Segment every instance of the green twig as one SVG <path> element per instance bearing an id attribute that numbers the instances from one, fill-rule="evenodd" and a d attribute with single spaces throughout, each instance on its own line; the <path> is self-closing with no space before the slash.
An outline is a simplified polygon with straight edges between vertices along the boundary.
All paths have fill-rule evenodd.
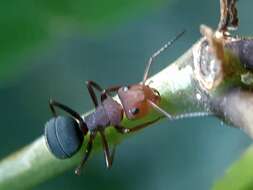
<path id="1" fill-rule="evenodd" d="M 245 152 L 241 157 L 241 159 L 237 161 L 227 170 L 226 175 L 222 178 L 214 185 L 213 190 L 249 190 L 253 189 L 253 146 L 251 145 Z"/>
<path id="2" fill-rule="evenodd" d="M 57 175 L 78 165 L 85 148 L 85 145 L 82 148 L 79 153 L 70 159 L 64 160 L 56 159 L 48 150 L 43 136 L 41 136 L 31 144 L 6 158 L 0 162 L 0 190 L 11 189 L 13 190 L 18 189 L 27 189 L 45 181 Z M 149 79 L 150 85 L 158 90 L 162 98 L 161 107 L 172 114 L 181 114 L 185 112 L 187 107 L 187 112 L 204 111 L 204 110 L 196 97 L 195 87 L 192 76 L 193 72 L 192 67 L 192 52 L 190 49 L 188 52 L 174 63 L 170 65 L 154 76 Z M 123 122 L 123 125 L 130 127 L 138 123 L 142 123 L 153 120 L 157 117 L 157 113 L 152 113 L 146 117 L 137 121 L 130 121 L 125 118 Z M 108 129 L 106 134 L 109 139 L 110 143 L 118 143 L 127 136 L 118 134 L 112 129 Z M 98 150 L 100 147 L 100 143 L 96 141 L 93 149 Z M 84 144 L 87 144 L 85 140 Z"/>

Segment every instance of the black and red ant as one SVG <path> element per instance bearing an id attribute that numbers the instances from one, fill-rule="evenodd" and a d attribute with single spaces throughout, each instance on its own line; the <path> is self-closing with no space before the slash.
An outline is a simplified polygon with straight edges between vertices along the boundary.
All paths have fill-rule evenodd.
<path id="1" fill-rule="evenodd" d="M 125 134 L 135 132 L 155 122 L 161 118 L 159 117 L 153 121 L 142 124 L 131 128 L 127 128 L 121 125 L 121 122 L 124 116 L 131 120 L 142 118 L 148 114 L 153 109 L 172 119 L 173 117 L 159 106 L 161 98 L 158 91 L 146 84 L 149 73 L 150 67 L 153 62 L 154 58 L 171 45 L 184 34 L 184 31 L 180 33 L 173 39 L 168 42 L 160 49 L 151 56 L 146 67 L 142 83 L 128 86 L 117 86 L 103 89 L 96 83 L 92 81 L 87 81 L 86 84 L 90 95 L 96 110 L 83 118 L 75 111 L 65 105 L 53 100 L 50 100 L 50 108 L 54 116 L 55 117 L 47 122 L 45 129 L 45 135 L 47 144 L 52 153 L 57 157 L 62 159 L 72 157 L 80 148 L 83 142 L 83 138 L 89 133 L 89 138 L 84 157 L 80 164 L 75 171 L 76 174 L 80 174 L 80 170 L 86 162 L 91 152 L 94 140 L 98 132 L 101 137 L 107 169 L 112 166 L 113 161 L 114 149 L 110 154 L 109 146 L 105 136 L 105 128 L 112 126 L 120 133 Z M 57 107 L 68 113 L 72 117 L 64 116 L 56 116 L 55 107 Z M 121 103 L 119 103 L 110 96 L 111 92 L 116 92 Z M 98 90 L 101 94 L 99 103 L 94 89 Z"/>

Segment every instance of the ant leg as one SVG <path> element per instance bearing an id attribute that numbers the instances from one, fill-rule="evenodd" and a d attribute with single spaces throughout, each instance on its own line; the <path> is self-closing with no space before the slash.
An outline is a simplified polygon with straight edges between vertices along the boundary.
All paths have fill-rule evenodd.
<path id="1" fill-rule="evenodd" d="M 115 92 L 119 90 L 120 87 L 121 89 L 121 86 L 114 86 L 110 87 L 106 89 L 103 90 L 101 94 L 101 102 L 107 98 L 108 94 L 108 93 Z"/>
<path id="2" fill-rule="evenodd" d="M 155 58 L 161 53 L 169 47 L 178 39 L 185 33 L 185 30 L 184 30 L 178 34 L 177 35 L 177 36 L 173 38 L 173 39 L 169 41 L 162 47 L 153 54 L 149 59 L 148 63 L 144 72 L 144 75 L 142 83 L 144 85 L 148 77 L 149 72 L 151 64 L 153 63 L 154 58 Z"/>
<path id="3" fill-rule="evenodd" d="M 51 109 L 54 115 L 55 114 L 56 116 L 55 108 L 53 107 L 57 107 L 63 110 L 69 114 L 74 118 L 78 120 L 79 122 L 80 127 L 84 134 L 86 134 L 88 130 L 87 127 L 82 118 L 78 113 L 67 106 L 51 99 L 50 100 L 49 104 Z"/>
<path id="4" fill-rule="evenodd" d="M 131 128 L 127 128 L 123 126 L 115 126 L 115 128 L 119 133 L 126 134 L 139 131 L 140 130 L 146 127 L 149 127 L 147 126 L 156 122 L 160 119 L 160 117 L 152 121 L 147 122 L 143 124 L 139 125 L 136 126 Z"/>
<path id="5" fill-rule="evenodd" d="M 80 175 L 81 174 L 81 170 L 82 168 L 85 164 L 89 157 L 92 150 L 93 144 L 93 142 L 96 136 L 96 132 L 92 133 L 91 133 L 89 137 L 89 139 L 85 152 L 85 154 L 82 161 L 80 162 L 79 166 L 75 169 L 75 173 L 76 175 Z"/>
<path id="6" fill-rule="evenodd" d="M 115 146 L 113 149 L 112 154 L 110 154 L 109 146 L 105 136 L 104 131 L 99 131 L 99 133 L 100 133 L 103 146 L 105 160 L 106 162 L 106 166 L 109 170 L 111 168 L 114 158 L 115 150 Z"/>
<path id="7" fill-rule="evenodd" d="M 113 86 L 108 88 L 107 88 L 104 90 L 108 93 L 114 92 L 120 90 L 118 89 L 122 87 L 120 86 Z"/>
<path id="8" fill-rule="evenodd" d="M 53 104 L 52 103 L 53 101 L 50 97 L 49 102 L 49 107 L 54 117 L 56 117 L 57 116 L 56 111 L 54 108 Z"/>
<path id="9" fill-rule="evenodd" d="M 94 88 L 99 91 L 102 92 L 103 90 L 98 84 L 93 81 L 86 81 L 86 85 L 89 92 L 90 96 L 91 97 L 93 102 L 96 108 L 98 106 L 98 102 L 97 98 L 95 94 Z"/>
<path id="10" fill-rule="evenodd" d="M 56 114 L 55 107 L 57 107 L 63 110 L 71 115 L 75 118 L 77 118 L 75 119 L 81 118 L 79 114 L 78 113 L 67 106 L 63 104 L 61 104 L 61 103 L 54 100 L 50 99 L 49 104 L 50 108 L 54 114 Z"/>

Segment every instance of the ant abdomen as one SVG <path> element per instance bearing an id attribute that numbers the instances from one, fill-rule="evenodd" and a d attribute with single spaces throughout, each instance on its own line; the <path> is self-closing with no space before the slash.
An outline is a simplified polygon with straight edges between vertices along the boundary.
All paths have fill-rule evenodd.
<path id="1" fill-rule="evenodd" d="M 75 171 L 76 174 L 80 174 L 82 168 L 85 164 L 89 157 L 93 147 L 93 144 L 97 134 L 100 135 L 104 153 L 107 168 L 111 167 L 113 162 L 115 147 L 113 149 L 111 153 L 109 144 L 106 138 L 105 131 L 106 128 L 112 126 L 121 134 L 127 134 L 136 132 L 159 120 L 161 116 L 152 121 L 148 121 L 144 123 L 128 128 L 121 124 L 124 114 L 128 120 L 132 120 L 142 118 L 149 114 L 153 109 L 173 120 L 173 116 L 168 113 L 159 106 L 161 99 L 159 93 L 156 89 L 152 88 L 146 83 L 148 76 L 149 70 L 154 58 L 167 48 L 185 32 L 181 32 L 173 39 L 168 42 L 160 49 L 153 54 L 150 58 L 147 66 L 145 70 L 142 83 L 126 86 L 113 86 L 105 89 L 101 88 L 98 84 L 93 81 L 87 81 L 86 84 L 89 93 L 95 107 L 94 111 L 83 117 L 77 112 L 65 105 L 53 100 L 49 101 L 50 108 L 54 116 L 51 120 L 46 123 L 45 135 L 49 149 L 56 157 L 62 159 L 71 157 L 79 150 L 83 142 L 84 136 L 88 135 L 87 145 L 84 157 Z M 61 116 L 57 116 L 55 109 L 56 107 L 68 113 L 72 117 Z M 118 95 L 120 103 L 115 100 L 111 97 L 111 93 L 115 93 Z M 100 101 L 98 101 L 95 90 L 100 92 Z"/>
<path id="2" fill-rule="evenodd" d="M 48 121 L 45 125 L 45 137 L 47 145 L 50 151 L 52 152 L 54 156 L 60 159 L 64 159 L 72 157 L 80 148 L 83 142 L 84 137 L 82 133 L 76 120 L 71 117 L 67 116 L 56 116 L 58 117 L 54 117 Z"/>

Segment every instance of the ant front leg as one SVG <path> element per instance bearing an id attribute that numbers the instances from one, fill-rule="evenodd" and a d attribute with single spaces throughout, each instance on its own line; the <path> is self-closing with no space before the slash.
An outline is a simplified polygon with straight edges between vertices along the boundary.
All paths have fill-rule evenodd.
<path id="1" fill-rule="evenodd" d="M 104 133 L 104 130 L 102 130 L 98 132 L 100 133 L 103 146 L 105 160 L 106 162 L 106 166 L 109 170 L 111 167 L 114 159 L 115 151 L 115 145 L 112 152 L 112 154 L 110 154 L 109 146 Z"/>
<path id="2" fill-rule="evenodd" d="M 127 128 L 123 126 L 118 125 L 116 126 L 115 127 L 115 128 L 118 132 L 122 134 L 126 134 L 136 132 L 142 129 L 147 127 L 152 124 L 156 122 L 160 119 L 160 117 L 152 121 L 147 122 L 143 124 L 139 125 L 136 126 L 131 128 Z"/>
<path id="3" fill-rule="evenodd" d="M 94 140 L 96 136 L 96 132 L 91 132 L 89 138 L 89 139 L 85 152 L 85 154 L 82 161 L 80 162 L 79 166 L 75 169 L 75 173 L 76 175 L 80 175 L 81 171 L 81 170 L 85 164 L 89 157 L 92 150 Z"/>

